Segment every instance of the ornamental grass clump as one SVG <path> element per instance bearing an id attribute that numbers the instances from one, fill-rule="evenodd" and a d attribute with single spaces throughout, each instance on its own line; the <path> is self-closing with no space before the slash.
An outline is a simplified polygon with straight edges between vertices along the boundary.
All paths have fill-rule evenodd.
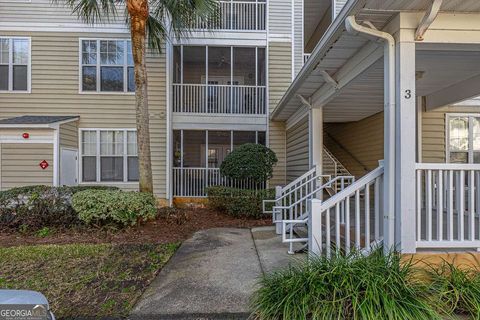
<path id="1" fill-rule="evenodd" d="M 431 265 L 426 269 L 427 273 L 428 281 L 430 283 L 429 290 L 433 304 L 438 306 L 439 311 L 448 315 L 467 315 L 474 319 L 480 319 L 480 271 L 478 266 L 458 266 L 450 262 L 444 261 L 439 265 Z"/>
<path id="2" fill-rule="evenodd" d="M 377 249 L 368 256 L 364 256 L 359 253 L 352 253 L 348 255 L 339 255 L 329 259 L 322 257 L 316 257 L 285 270 L 265 275 L 260 282 L 261 286 L 251 299 L 255 318 L 262 319 L 368 319 L 375 320 L 394 319 L 403 320 L 408 319 L 423 320 L 440 319 L 438 313 L 429 305 L 429 301 L 425 294 L 426 290 L 425 285 L 417 280 L 414 273 L 411 263 L 400 263 L 400 255 L 396 253 L 384 255 L 382 249 Z"/>

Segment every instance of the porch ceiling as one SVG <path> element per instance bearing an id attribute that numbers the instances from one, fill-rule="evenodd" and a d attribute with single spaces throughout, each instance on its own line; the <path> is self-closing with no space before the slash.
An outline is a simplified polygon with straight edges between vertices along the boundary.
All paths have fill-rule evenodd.
<path id="1" fill-rule="evenodd" d="M 307 99 L 322 88 L 326 88 L 326 83 L 319 71 L 325 71 L 335 79 L 342 79 L 338 76 L 346 65 L 350 61 L 364 48 L 369 41 L 361 37 L 354 37 L 347 33 L 344 26 L 344 21 L 347 16 L 355 14 L 359 23 L 363 21 L 370 21 L 380 30 L 384 28 L 399 11 L 424 11 L 432 1 L 429 0 L 350 0 L 319 42 L 311 56 L 270 116 L 274 120 L 285 121 L 301 107 L 300 95 Z M 345 86 L 338 95 L 325 105 L 325 121 L 355 121 L 382 110 L 383 106 L 383 65 L 380 59 Z M 417 70 L 425 71 L 424 76 L 417 85 L 418 94 L 426 95 L 479 74 L 479 64 L 472 61 L 480 57 L 467 52 L 437 51 L 418 52 L 417 61 Z M 480 0 L 450 0 L 443 3 L 441 12 L 480 12 Z M 363 65 L 360 59 L 358 66 Z"/>
<path id="2" fill-rule="evenodd" d="M 418 96 L 430 96 L 443 91 L 456 84 L 480 75 L 480 52 L 468 51 L 431 51 L 421 50 L 422 46 L 417 46 L 416 59 L 416 70 L 419 77 L 416 82 L 416 92 Z M 381 111 L 383 107 L 383 59 L 380 59 L 369 68 L 360 76 L 355 79 L 343 89 L 341 93 L 324 107 L 324 118 L 326 122 L 340 122 L 357 121 Z M 478 95 L 480 95 L 480 86 L 478 90 Z"/>

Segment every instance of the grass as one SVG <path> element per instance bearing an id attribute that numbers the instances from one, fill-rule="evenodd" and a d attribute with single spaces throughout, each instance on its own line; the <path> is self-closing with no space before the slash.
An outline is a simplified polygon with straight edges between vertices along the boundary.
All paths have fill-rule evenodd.
<path id="1" fill-rule="evenodd" d="M 401 264 L 399 255 L 393 253 L 384 257 L 382 249 L 378 249 L 368 256 L 353 253 L 347 256 L 341 255 L 328 259 L 324 257 L 318 257 L 285 270 L 266 275 L 261 281 L 261 287 L 254 295 L 252 301 L 254 313 L 258 319 L 271 320 L 276 319 L 338 319 L 413 319 L 417 320 L 440 319 L 439 313 L 431 306 L 425 293 L 426 289 L 425 285 L 414 277 L 413 267 L 410 263 Z"/>
<path id="2" fill-rule="evenodd" d="M 468 316 L 473 319 L 480 319 L 480 275 L 478 267 L 472 266 L 466 267 L 458 266 L 453 263 L 444 261 L 439 266 L 429 265 L 426 270 L 432 302 L 432 304 L 437 306 L 441 312 L 447 315 L 463 315 Z"/>
<path id="3" fill-rule="evenodd" d="M 122 317 L 127 315 L 146 287 L 175 251 L 179 244 L 128 244 L 122 245 L 100 244 L 72 244 L 70 245 L 46 245 L 0 248 L 0 287 L 14 289 L 27 289 L 39 291 L 46 295 L 57 318 L 92 317 Z"/>

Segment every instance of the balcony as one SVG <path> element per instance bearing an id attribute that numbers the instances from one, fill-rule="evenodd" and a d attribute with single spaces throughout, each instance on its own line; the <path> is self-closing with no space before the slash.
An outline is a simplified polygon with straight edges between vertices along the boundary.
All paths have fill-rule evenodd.
<path id="1" fill-rule="evenodd" d="M 174 70 L 172 89 L 172 110 L 176 113 L 257 115 L 266 115 L 266 89 L 265 48 L 245 47 L 185 46 L 175 46 L 174 51 Z"/>
<path id="2" fill-rule="evenodd" d="M 207 196 L 206 189 L 211 186 L 225 186 L 246 189 L 261 189 L 265 188 L 265 183 L 257 183 L 251 180 L 236 180 L 225 177 L 220 174 L 220 167 L 227 155 L 238 147 L 246 143 L 266 144 L 266 131 L 260 131 L 193 130 L 192 130 L 173 130 L 173 168 L 172 175 L 173 189 L 173 196 L 178 197 L 203 197 Z"/>
<path id="3" fill-rule="evenodd" d="M 211 30 L 234 31 L 264 31 L 266 28 L 266 2 L 261 0 L 245 1 L 240 1 L 233 0 L 229 1 L 218 1 L 218 12 L 215 18 L 208 21 L 203 20 L 205 19 L 198 19 L 194 23 L 193 28 L 199 30 Z"/>
<path id="4" fill-rule="evenodd" d="M 266 111 L 266 86 L 248 86 L 189 84 L 173 84 L 173 111 L 184 113 L 206 113 L 229 114 L 236 114 L 263 115 Z"/>

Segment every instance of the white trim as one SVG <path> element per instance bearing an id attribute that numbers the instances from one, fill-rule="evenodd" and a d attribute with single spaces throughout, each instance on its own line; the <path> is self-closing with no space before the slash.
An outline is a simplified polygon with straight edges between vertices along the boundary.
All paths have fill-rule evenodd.
<path id="1" fill-rule="evenodd" d="M 415 165 L 415 169 L 418 170 L 451 170 L 455 171 L 455 170 L 459 171 L 461 170 L 465 171 L 476 170 L 480 170 L 480 164 L 471 164 L 451 163 L 416 163 Z"/>
<path id="2" fill-rule="evenodd" d="M 60 141 L 60 137 L 59 130 L 60 132 L 59 125 L 58 127 L 54 129 L 53 138 L 53 186 L 58 186 L 59 184 L 59 168 L 60 170 L 59 164 L 60 156 L 59 158 Z"/>
<path id="3" fill-rule="evenodd" d="M 31 94 L 31 64 L 32 66 L 31 59 L 32 56 L 31 51 L 32 44 L 31 37 L 23 36 L 0 36 L 0 39 L 9 39 L 9 64 L 8 62 L 9 71 L 8 90 L 0 90 L 0 94 L 12 94 L 12 93 L 16 94 L 20 93 L 21 94 Z M 28 40 L 28 49 L 27 82 L 27 90 L 13 90 L 13 65 L 14 67 L 13 60 L 13 40 Z"/>
<path id="4" fill-rule="evenodd" d="M 83 94 L 124 95 L 135 95 L 135 91 L 128 91 L 128 68 L 134 65 L 128 65 L 128 42 L 132 42 L 130 38 L 84 38 L 80 37 L 78 44 L 78 61 L 79 65 L 78 72 L 78 93 Z M 84 91 L 82 86 L 83 82 L 82 80 L 84 63 L 83 65 L 83 41 L 96 41 L 96 61 L 95 65 L 91 64 L 84 65 L 87 67 L 96 67 L 96 91 Z M 115 67 L 122 67 L 123 71 L 123 91 L 101 91 L 101 68 L 106 66 Z M 100 47 L 101 49 L 101 41 L 119 41 L 123 42 L 123 65 L 102 65 L 101 60 Z"/>
<path id="5" fill-rule="evenodd" d="M 468 164 L 473 164 L 473 156 L 474 152 L 480 152 L 473 150 L 473 129 L 472 118 L 477 117 L 475 118 L 480 118 L 480 113 L 446 113 L 445 116 L 445 162 L 450 164 L 450 127 L 449 123 L 451 118 L 460 117 L 464 117 L 468 118 L 468 151 L 457 151 L 460 152 L 467 152 L 467 158 Z"/>
<path id="6" fill-rule="evenodd" d="M 102 33 L 129 34 L 130 32 L 128 28 L 123 23 L 115 25 L 116 24 L 108 24 L 101 25 L 97 24 L 92 26 L 82 23 L 66 23 L 44 22 L 34 22 L 22 21 L 20 26 L 18 22 L 0 22 L 0 31 L 30 32 L 59 32 L 59 30 L 63 32 L 92 33 Z"/>
<path id="7" fill-rule="evenodd" d="M 25 139 L 21 140 L 11 139 L 0 139 L 0 144 L 53 144 L 53 140 L 51 139 L 45 139 L 33 140 Z"/>
<path id="8" fill-rule="evenodd" d="M 291 28 L 291 77 L 291 81 L 292 83 L 295 78 L 295 0 L 291 0 L 291 22 L 290 20 Z"/>
<path id="9" fill-rule="evenodd" d="M 171 88 L 174 69 L 173 60 L 173 46 L 171 42 L 167 40 L 166 45 L 166 66 L 167 70 L 166 75 L 166 132 L 166 179 L 165 185 L 166 191 L 166 197 L 169 202 L 170 207 L 173 202 L 173 185 L 172 180 L 173 170 L 172 172 L 173 164 L 173 159 L 172 155 L 173 141 L 172 120 L 171 114 L 173 105 L 172 92 Z M 183 64 L 183 60 L 181 63 Z M 182 75 L 183 77 L 183 70 Z"/>

